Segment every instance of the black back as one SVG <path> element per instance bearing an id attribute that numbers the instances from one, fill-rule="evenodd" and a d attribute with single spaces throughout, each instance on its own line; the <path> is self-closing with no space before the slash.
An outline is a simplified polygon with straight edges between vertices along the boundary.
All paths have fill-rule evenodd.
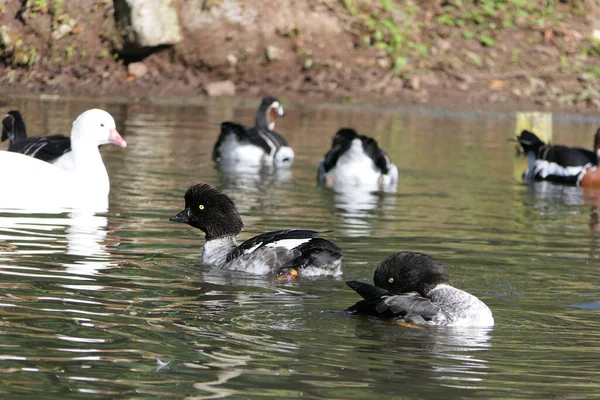
<path id="1" fill-rule="evenodd" d="M 71 141 L 70 137 L 62 135 L 51 135 L 53 136 L 39 137 L 33 137 L 27 138 L 14 142 L 9 146 L 8 151 L 20 153 L 34 157 L 44 161 L 51 161 L 70 151 L 71 151 Z"/>
<path id="2" fill-rule="evenodd" d="M 10 138 L 10 143 L 8 151 L 24 154 L 45 161 L 51 161 L 70 151 L 71 151 L 71 141 L 70 137 L 62 135 L 56 135 L 41 137 L 27 137 L 26 127 L 23 119 L 19 111 L 15 110 L 10 110 L 4 117 L 2 121 L 2 141 Z"/>
<path id="3" fill-rule="evenodd" d="M 377 142 L 372 138 L 363 135 L 359 135 L 354 129 L 348 128 L 341 128 L 334 136 L 332 140 L 332 147 L 326 154 L 324 158 L 324 170 L 327 172 L 335 167 L 339 158 L 347 151 L 349 150 L 354 139 L 360 139 L 364 150 L 368 157 L 372 159 L 375 165 L 383 174 L 387 174 L 389 170 L 388 159 L 387 155 L 383 150 L 379 148 Z"/>
<path id="4" fill-rule="evenodd" d="M 594 165 L 598 164 L 597 154 L 593 151 L 579 148 L 575 148 L 559 145 L 549 145 L 545 144 L 532 132 L 524 130 L 517 139 L 526 153 L 532 150 L 535 154 L 537 159 L 545 160 L 565 167 L 572 166 L 582 166 L 590 163 Z M 599 140 L 600 135 L 597 133 L 595 137 L 595 142 Z"/>

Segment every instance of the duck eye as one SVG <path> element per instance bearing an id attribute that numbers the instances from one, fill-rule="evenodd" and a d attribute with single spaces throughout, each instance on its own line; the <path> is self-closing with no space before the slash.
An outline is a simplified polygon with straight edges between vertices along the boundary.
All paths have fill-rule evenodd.
<path id="1" fill-rule="evenodd" d="M 200 206 L 199 204 L 199 209 L 202 210 L 204 210 L 205 206 L 201 204 Z"/>
<path id="2" fill-rule="evenodd" d="M 388 281 L 390 284 L 394 282 L 394 278 L 392 277 L 391 276 L 388 280 Z"/>
<path id="3" fill-rule="evenodd" d="M 103 123 L 99 124 L 102 126 L 100 127 L 104 127 L 104 124 Z"/>

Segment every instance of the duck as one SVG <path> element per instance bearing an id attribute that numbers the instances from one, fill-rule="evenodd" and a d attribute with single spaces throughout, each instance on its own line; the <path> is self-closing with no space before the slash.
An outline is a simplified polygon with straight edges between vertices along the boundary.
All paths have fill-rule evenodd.
<path id="1" fill-rule="evenodd" d="M 73 169 L 67 171 L 60 167 L 23 154 L 5 151 L 0 152 L 0 169 L 12 172 L 3 178 L 3 193 L 0 197 L 0 207 L 5 208 L 30 209 L 28 208 L 42 209 L 58 207 L 80 207 L 105 208 L 110 190 L 109 178 L 98 147 L 109 143 L 123 148 L 128 145 L 117 130 L 114 119 L 108 112 L 98 109 L 92 109 L 84 112 L 76 118 L 72 125 L 71 138 Z"/>
<path id="2" fill-rule="evenodd" d="M 170 221 L 187 224 L 204 232 L 205 240 L 202 251 L 202 263 L 229 270 L 242 271 L 259 275 L 272 275 L 282 280 L 293 280 L 298 276 L 341 275 L 341 264 L 342 256 L 340 248 L 331 242 L 317 236 L 325 231 L 292 229 L 269 232 L 253 237 L 240 244 L 236 241 L 236 236 L 241 232 L 243 225 L 241 217 L 233 201 L 225 194 L 208 184 L 198 183 L 188 188 L 184 196 L 185 208 L 169 219 Z"/>
<path id="3" fill-rule="evenodd" d="M 544 144 L 536 135 L 531 132 L 524 130 L 517 139 L 528 158 L 528 167 L 522 176 L 526 182 L 541 181 L 547 181 L 560 184 L 593 188 L 600 188 L 600 171 L 598 167 L 598 160 L 600 156 L 600 129 L 598 129 L 594 137 L 594 151 L 577 148 L 571 148 L 564 146 L 552 146 Z"/>
<path id="4" fill-rule="evenodd" d="M 257 110 L 254 127 L 247 127 L 234 122 L 221 122 L 221 132 L 214 146 L 212 156 L 213 160 L 219 164 L 241 164 L 251 166 L 262 166 L 289 167 L 293 162 L 295 154 L 284 137 L 274 130 L 276 118 L 284 116 L 284 111 L 280 102 L 274 97 L 268 96 L 263 98 Z"/>
<path id="5" fill-rule="evenodd" d="M 593 151 L 580 148 L 576 148 L 559 145 L 548 145 L 539 139 L 537 135 L 527 130 L 523 130 L 517 139 L 526 154 L 533 152 L 536 159 L 548 161 L 550 163 L 554 163 L 564 167 L 591 165 L 597 165 L 600 154 L 600 127 L 594 136 Z"/>
<path id="6" fill-rule="evenodd" d="M 449 284 L 448 269 L 447 265 L 423 253 L 403 251 L 390 256 L 381 262 L 374 272 L 373 284 L 363 281 L 348 281 L 347 285 L 364 298 L 346 310 L 347 312 L 393 319 L 399 322 L 421 325 L 430 325 L 454 327 L 490 327 L 494 325 L 494 319 L 490 308 L 475 296 L 457 288 Z"/>
<path id="7" fill-rule="evenodd" d="M 318 166 L 318 181 L 328 187 L 359 186 L 377 188 L 395 187 L 398 181 L 398 170 L 396 166 L 390 159 L 386 152 L 379 147 L 376 140 L 367 136 L 359 135 L 353 128 L 340 128 L 333 137 L 331 149 L 325 155 Z"/>
<path id="8" fill-rule="evenodd" d="M 71 141 L 70 137 L 63 135 L 54 135 L 42 137 L 28 137 L 25 123 L 19 110 L 11 110 L 2 118 L 2 134 L 1 141 L 9 140 L 9 144 L 8 151 L 24 154 L 48 162 L 56 162 L 66 153 L 71 152 Z"/>

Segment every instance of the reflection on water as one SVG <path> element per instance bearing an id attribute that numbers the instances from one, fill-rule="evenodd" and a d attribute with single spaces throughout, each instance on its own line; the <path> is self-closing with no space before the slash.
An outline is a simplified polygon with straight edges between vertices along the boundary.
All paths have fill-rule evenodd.
<path id="1" fill-rule="evenodd" d="M 215 166 L 210 157 L 220 120 L 253 121 L 257 101 L 237 99 L 230 103 L 216 101 L 193 105 L 103 104 L 96 102 L 13 102 L 6 107 L 21 109 L 32 134 L 67 132 L 74 117 L 89 107 L 102 107 L 112 114 L 129 145 L 125 151 L 108 147 L 101 149 L 112 184 L 108 213 L 72 211 L 53 214 L 0 212 L 0 329 L 0 369 L 3 373 L 2 397 L 64 398 L 65 392 L 104 397 L 234 398 L 425 398 L 590 397 L 599 392 L 596 349 L 600 334 L 597 260 L 600 256 L 598 193 L 587 189 L 562 187 L 542 182 L 527 186 L 515 180 L 514 144 L 505 141 L 513 132 L 512 119 L 468 114 L 416 113 L 390 109 L 284 104 L 287 116 L 277 122 L 297 155 L 290 169 L 242 170 Z M 343 278 L 304 278 L 291 283 L 200 265 L 201 231 L 175 228 L 167 219 L 182 207 L 185 188 L 200 181 L 215 185 L 234 200 L 246 225 L 240 240 L 266 231 L 290 228 L 318 229 L 343 249 Z M 340 311 L 355 303 L 355 293 L 344 285 L 344 280 L 370 278 L 376 265 L 386 257 L 401 250 L 423 251 L 449 264 L 452 282 L 484 300 L 492 308 L 497 325 L 491 329 L 408 328 L 385 321 L 348 315 Z M 376 139 L 402 171 L 396 192 L 325 189 L 316 183 L 317 165 L 340 126 L 350 126 Z M 589 139 L 590 125 L 557 120 L 557 143 L 585 146 Z"/>

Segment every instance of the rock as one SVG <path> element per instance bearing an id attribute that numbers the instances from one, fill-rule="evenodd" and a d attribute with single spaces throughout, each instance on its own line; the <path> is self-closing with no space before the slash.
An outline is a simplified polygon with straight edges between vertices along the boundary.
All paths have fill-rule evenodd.
<path id="1" fill-rule="evenodd" d="M 148 72 L 148 67 L 142 62 L 132 62 L 134 63 L 130 63 L 127 67 L 129 76 L 130 75 L 132 75 L 137 78 L 141 77 L 147 74 Z"/>
<path id="2" fill-rule="evenodd" d="M 238 59 L 234 54 L 230 53 L 231 54 L 228 54 L 226 58 L 228 62 L 231 67 L 235 67 L 237 65 L 238 61 Z"/>
<path id="3" fill-rule="evenodd" d="M 58 40 L 71 33 L 72 33 L 74 28 L 77 24 L 76 20 L 71 19 L 68 23 L 64 23 L 60 25 L 57 29 L 52 32 L 51 37 L 54 40 Z"/>
<path id="4" fill-rule="evenodd" d="M 409 79 L 408 83 L 410 88 L 416 91 L 419 91 L 420 87 L 420 77 L 417 75 L 412 75 Z"/>
<path id="5" fill-rule="evenodd" d="M 469 89 L 470 88 L 468 83 L 466 82 L 461 82 L 457 84 L 457 88 L 462 91 L 468 91 Z"/>
<path id="6" fill-rule="evenodd" d="M 270 45 L 266 47 L 265 54 L 266 57 L 269 62 L 275 61 L 280 55 L 281 54 L 281 50 L 274 46 Z"/>
<path id="7" fill-rule="evenodd" d="M 451 42 L 450 40 L 440 39 L 437 42 L 437 44 L 441 51 L 445 52 L 450 50 L 452 46 L 451 47 Z"/>
<path id="8" fill-rule="evenodd" d="M 211 97 L 227 96 L 231 96 L 235 95 L 235 84 L 229 80 L 224 80 L 226 81 L 213 82 L 206 84 L 204 88 L 207 94 Z"/>
<path id="9" fill-rule="evenodd" d="M 119 50 L 121 54 L 132 55 L 142 54 L 157 46 L 175 45 L 183 40 L 177 12 L 171 0 L 114 0 L 116 26 L 122 40 Z"/>
<path id="10" fill-rule="evenodd" d="M 9 29 L 6 25 L 2 25 L 0 28 L 0 48 L 4 48 L 5 49 L 11 47 L 12 43 L 12 41 L 8 31 Z"/>
<path id="11" fill-rule="evenodd" d="M 391 62 L 389 58 L 386 54 L 381 54 L 381 53 L 377 55 L 377 63 L 381 69 L 387 69 L 391 67 Z"/>
<path id="12" fill-rule="evenodd" d="M 423 85 L 428 86 L 437 86 L 441 83 L 439 79 L 435 74 L 430 72 L 431 73 L 425 73 L 420 76 L 421 82 Z"/>

